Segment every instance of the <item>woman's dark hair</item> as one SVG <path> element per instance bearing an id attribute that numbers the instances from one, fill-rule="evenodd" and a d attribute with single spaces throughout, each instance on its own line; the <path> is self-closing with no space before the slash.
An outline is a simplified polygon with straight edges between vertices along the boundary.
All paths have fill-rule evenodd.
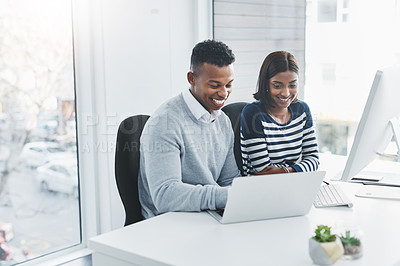
<path id="1" fill-rule="evenodd" d="M 273 106 L 269 91 L 269 82 L 272 77 L 281 72 L 285 72 L 289 70 L 294 72 L 299 76 L 299 69 L 297 61 L 294 56 L 290 52 L 284 51 L 277 51 L 269 54 L 265 59 L 261 67 L 259 74 L 257 85 L 257 91 L 253 95 L 256 100 L 260 100 L 266 107 Z"/>
<path id="2" fill-rule="evenodd" d="M 227 45 L 222 42 L 213 40 L 207 40 L 196 44 L 192 51 L 190 68 L 196 77 L 198 75 L 200 66 L 204 63 L 208 63 L 220 67 L 226 66 L 231 64 L 235 62 L 235 57 L 231 49 Z"/>

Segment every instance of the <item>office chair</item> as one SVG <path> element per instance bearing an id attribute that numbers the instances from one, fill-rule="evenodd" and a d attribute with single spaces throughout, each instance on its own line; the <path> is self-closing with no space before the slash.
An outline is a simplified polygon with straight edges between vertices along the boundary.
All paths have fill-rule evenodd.
<path id="1" fill-rule="evenodd" d="M 127 118 L 120 123 L 118 130 L 116 143 L 115 164 L 115 174 L 116 182 L 120 197 L 124 206 L 125 214 L 126 214 L 124 226 L 140 221 L 144 219 L 141 213 L 141 206 L 139 201 L 138 184 L 138 178 L 140 159 L 140 137 L 145 124 L 150 117 L 147 115 L 136 115 Z"/>
<path id="2" fill-rule="evenodd" d="M 243 109 L 248 103 L 246 102 L 234 102 L 236 103 L 231 103 L 223 107 L 222 110 L 230 119 L 234 133 L 234 152 L 236 163 L 242 175 L 244 175 L 244 174 L 241 151 L 240 140 L 240 119 L 241 113 Z"/>

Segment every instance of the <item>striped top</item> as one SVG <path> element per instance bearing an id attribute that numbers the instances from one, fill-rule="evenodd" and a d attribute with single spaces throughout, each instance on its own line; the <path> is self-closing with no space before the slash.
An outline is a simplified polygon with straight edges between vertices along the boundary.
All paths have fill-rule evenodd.
<path id="1" fill-rule="evenodd" d="M 260 101 L 256 101 L 246 106 L 243 110 L 241 116 L 241 145 L 243 165 L 243 169 L 246 174 L 254 174 L 254 170 L 261 171 L 267 166 L 290 167 L 294 168 L 296 172 L 316 171 L 318 169 L 319 161 L 317 142 L 311 114 L 308 105 L 304 102 L 299 100 L 295 103 L 293 103 L 288 107 L 291 114 L 289 122 L 285 124 L 279 124 L 268 114 Z"/>

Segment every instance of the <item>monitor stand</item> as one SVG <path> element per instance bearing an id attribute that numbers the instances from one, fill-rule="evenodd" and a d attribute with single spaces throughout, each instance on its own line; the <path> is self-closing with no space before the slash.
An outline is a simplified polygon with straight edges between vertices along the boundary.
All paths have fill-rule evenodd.
<path id="1" fill-rule="evenodd" d="M 395 118 L 390 119 L 389 123 L 392 130 L 394 141 L 396 144 L 397 149 L 397 153 L 395 154 L 390 154 L 379 152 L 375 153 L 379 156 L 383 157 L 390 158 L 395 161 L 398 162 L 400 161 L 400 122 L 398 118 L 397 117 L 393 117 Z"/>
<path id="2" fill-rule="evenodd" d="M 394 161 L 399 162 L 400 160 L 400 122 L 398 118 L 392 118 L 389 123 L 391 127 L 393 135 L 394 140 L 396 144 L 397 149 L 397 153 L 395 154 L 389 154 L 378 152 L 376 152 L 378 156 L 389 158 L 392 158 Z"/>
<path id="3" fill-rule="evenodd" d="M 369 185 L 374 184 L 384 186 L 400 186 L 400 176 L 398 182 L 396 179 L 391 181 L 387 182 L 389 180 L 382 180 L 386 174 L 382 173 L 368 173 L 363 171 L 350 179 L 350 182 L 361 182 Z M 392 129 L 393 136 L 396 144 L 397 150 L 397 154 L 388 154 L 377 152 L 377 156 L 392 158 L 394 161 L 399 162 L 400 156 L 400 123 L 397 117 L 393 117 L 389 122 Z M 381 181 L 383 182 L 378 182 Z"/>
<path id="4" fill-rule="evenodd" d="M 390 119 L 390 123 L 392 130 L 393 134 L 397 148 L 397 162 L 400 157 L 400 123 L 397 117 Z"/>
<path id="5" fill-rule="evenodd" d="M 387 176 L 388 173 L 378 172 L 361 171 L 361 172 L 349 180 L 349 182 L 353 182 L 362 183 L 368 185 L 372 185 L 374 184 L 384 186 L 400 186 L 400 176 L 393 179 L 393 174 L 391 174 L 389 178 L 382 179 Z M 400 120 L 396 117 L 390 120 L 389 123 L 392 129 L 393 136 L 396 144 L 397 150 L 397 154 L 389 154 L 377 152 L 376 153 L 378 156 L 383 157 L 392 158 L 392 160 L 396 162 L 400 162 Z M 343 171 L 339 171 L 335 176 L 330 179 L 332 181 L 340 181 L 342 177 Z"/>
<path id="6" fill-rule="evenodd" d="M 371 182 L 366 181 L 362 182 L 365 186 L 362 187 L 355 195 L 359 197 L 376 198 L 385 199 L 400 200 L 400 176 L 386 176 L 385 174 L 385 178 L 381 181 Z M 390 123 L 397 148 L 397 154 L 393 155 L 377 154 L 383 156 L 389 157 L 394 157 L 396 162 L 399 162 L 400 154 L 400 124 L 398 118 L 391 118 Z"/>

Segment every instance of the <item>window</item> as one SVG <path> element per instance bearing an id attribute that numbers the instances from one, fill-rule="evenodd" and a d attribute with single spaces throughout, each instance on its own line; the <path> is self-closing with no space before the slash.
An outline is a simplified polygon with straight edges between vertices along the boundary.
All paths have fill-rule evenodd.
<path id="1" fill-rule="evenodd" d="M 349 13 L 350 5 L 350 0 L 343 0 L 342 7 L 342 22 L 344 22 L 344 23 L 349 21 L 349 17 L 350 17 Z"/>
<path id="2" fill-rule="evenodd" d="M 329 153 L 346 155 L 350 150 L 355 132 L 371 87 L 374 76 L 378 69 L 400 63 L 400 7 L 396 1 L 388 0 L 381 1 L 373 0 L 338 0 L 333 1 L 309 0 L 307 4 L 306 31 L 306 68 L 305 101 L 309 104 L 314 115 L 317 127 L 317 134 L 320 150 Z M 330 19 L 332 23 L 319 23 L 320 9 L 314 8 L 322 2 L 329 2 L 332 7 L 325 10 L 334 10 L 333 6 L 337 6 L 338 18 L 343 14 L 343 21 Z"/>
<path id="3" fill-rule="evenodd" d="M 0 0 L 0 158 L 0 226 L 7 226 L 6 237 L 0 237 L 0 264 L 4 263 L 8 265 L 21 262 L 51 253 L 81 243 L 80 210 L 78 187 L 75 110 L 71 2 L 67 0 Z"/>
<path id="4" fill-rule="evenodd" d="M 310 10 L 312 1 L 317 6 L 316 15 L 318 23 L 339 23 L 343 22 L 344 23 L 348 22 L 351 17 L 349 13 L 350 7 L 350 0 L 315 0 L 311 1 L 308 1 L 308 6 Z M 308 16 L 308 19 L 311 19 L 313 17 Z"/>
<path id="5" fill-rule="evenodd" d="M 318 3 L 318 22 L 336 22 L 337 12 L 337 0 L 319 0 Z"/>
<path id="6" fill-rule="evenodd" d="M 356 129 L 376 71 L 380 68 L 400 63 L 400 5 L 395 0 L 336 0 L 276 1 L 277 2 L 255 0 L 245 1 L 236 0 L 226 1 L 214 0 L 214 38 L 226 42 L 236 53 L 235 72 L 235 89 L 230 97 L 230 101 L 253 101 L 251 96 L 255 89 L 259 68 L 266 55 L 273 50 L 289 50 L 299 59 L 301 70 L 306 72 L 300 75 L 302 83 L 299 97 L 309 103 L 316 124 L 318 141 L 322 152 L 345 155 L 349 152 Z"/>
<path id="7" fill-rule="evenodd" d="M 322 64 L 321 65 L 321 73 L 322 81 L 326 84 L 335 85 L 336 79 L 336 64 L 332 63 L 324 63 Z"/>

